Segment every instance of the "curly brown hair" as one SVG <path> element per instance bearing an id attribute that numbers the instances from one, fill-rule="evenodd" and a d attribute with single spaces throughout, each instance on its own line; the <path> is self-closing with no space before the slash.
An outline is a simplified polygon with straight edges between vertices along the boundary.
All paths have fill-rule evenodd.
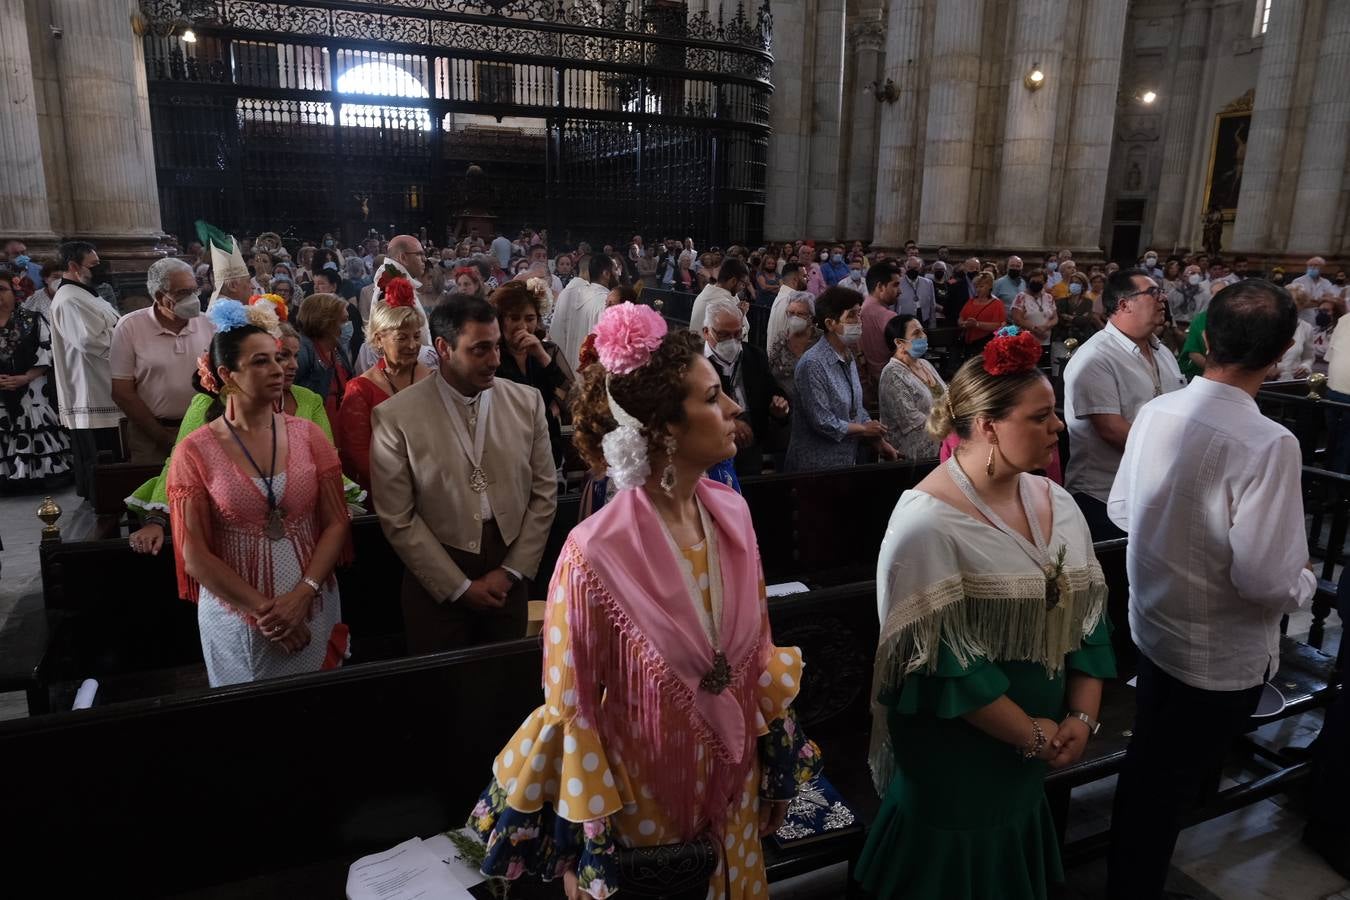
<path id="1" fill-rule="evenodd" d="M 645 366 L 631 373 L 609 377 L 608 389 L 622 409 L 642 423 L 650 457 L 654 459 L 665 452 L 665 426 L 683 421 L 686 390 L 683 384 L 691 363 L 701 352 L 702 340 L 690 331 L 680 328 L 668 332 Z M 606 391 L 607 372 L 598 361 L 584 368 L 572 406 L 575 446 L 592 469 L 599 471 L 606 467 L 601 443 L 604 436 L 618 426 L 610 411 Z"/>

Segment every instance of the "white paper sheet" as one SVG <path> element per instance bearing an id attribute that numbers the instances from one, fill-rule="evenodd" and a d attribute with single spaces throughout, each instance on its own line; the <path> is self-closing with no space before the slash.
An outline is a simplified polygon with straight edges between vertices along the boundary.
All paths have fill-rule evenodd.
<path id="1" fill-rule="evenodd" d="M 347 900 L 472 900 L 472 894 L 453 877 L 445 863 L 419 838 L 412 838 L 387 851 L 361 858 L 350 866 L 346 891 Z"/>
<path id="2" fill-rule="evenodd" d="M 455 843 L 443 834 L 438 834 L 423 840 L 423 846 L 444 863 L 451 876 L 465 888 L 471 888 L 487 880 L 478 870 L 477 866 L 460 855 Z M 461 829 L 461 833 L 474 840 L 479 840 L 466 829 Z"/>
<path id="3" fill-rule="evenodd" d="M 790 582 L 771 585 L 766 586 L 766 596 L 769 598 L 775 598 L 800 593 L 809 592 L 809 587 L 802 582 Z"/>

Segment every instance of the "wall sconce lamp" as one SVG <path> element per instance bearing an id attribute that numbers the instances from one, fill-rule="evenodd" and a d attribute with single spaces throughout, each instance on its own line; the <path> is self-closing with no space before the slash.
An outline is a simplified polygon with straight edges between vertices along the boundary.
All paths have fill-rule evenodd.
<path id="1" fill-rule="evenodd" d="M 1039 62 L 1035 62 L 1024 78 L 1024 84 L 1027 89 L 1034 92 L 1043 87 L 1045 83 L 1046 75 L 1040 66 Z"/>
<path id="2" fill-rule="evenodd" d="M 884 84 L 874 81 L 868 84 L 863 91 L 873 94 L 877 102 L 893 103 L 898 100 L 899 92 L 897 87 L 891 78 L 887 78 Z"/>
<path id="3" fill-rule="evenodd" d="M 1141 103 L 1145 105 L 1151 105 L 1157 100 L 1157 93 L 1152 90 L 1145 90 L 1136 94 L 1136 99 Z"/>

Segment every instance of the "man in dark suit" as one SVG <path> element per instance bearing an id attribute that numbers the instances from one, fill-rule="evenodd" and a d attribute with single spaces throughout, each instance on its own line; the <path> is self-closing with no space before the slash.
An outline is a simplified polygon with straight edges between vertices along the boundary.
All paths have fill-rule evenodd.
<path id="1" fill-rule="evenodd" d="M 980 270 L 980 262 L 978 258 L 971 257 L 965 260 L 961 267 L 952 274 L 952 282 L 944 304 L 944 311 L 947 326 L 954 325 L 959 319 L 960 311 L 968 300 L 976 295 L 974 281 Z"/>
<path id="2" fill-rule="evenodd" d="M 713 299 L 706 305 L 702 332 L 705 342 L 705 355 L 721 377 L 723 390 L 743 408 L 737 421 L 735 469 L 738 475 L 758 474 L 762 471 L 764 453 L 778 448 L 789 409 L 787 398 L 772 374 L 765 351 L 742 340 L 745 324 L 744 316 L 738 304 L 724 299 Z"/>

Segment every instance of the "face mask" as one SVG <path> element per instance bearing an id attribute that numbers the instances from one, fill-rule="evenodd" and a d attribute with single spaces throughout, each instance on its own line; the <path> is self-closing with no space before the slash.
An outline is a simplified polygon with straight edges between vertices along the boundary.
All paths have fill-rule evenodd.
<path id="1" fill-rule="evenodd" d="M 1318 279 L 1320 276 L 1320 268 L 1313 266 L 1309 266 L 1306 271 L 1308 277 L 1314 280 Z"/>
<path id="2" fill-rule="evenodd" d="M 180 319 L 189 320 L 200 315 L 201 311 L 200 301 L 195 295 L 178 302 L 174 307 L 174 315 Z"/>
<path id="3" fill-rule="evenodd" d="M 348 321 L 343 323 L 340 330 L 339 339 L 343 345 L 349 345 L 354 335 L 354 327 L 352 321 Z"/>
<path id="4" fill-rule="evenodd" d="M 860 341 L 862 334 L 862 326 L 860 322 L 856 324 L 844 324 L 841 336 L 844 343 L 851 346 L 856 344 Z"/>
<path id="5" fill-rule="evenodd" d="M 834 254 L 831 256 L 831 260 L 835 265 L 839 264 L 843 262 L 843 258 L 842 254 Z"/>
<path id="6" fill-rule="evenodd" d="M 927 338 L 918 338 L 910 342 L 910 347 L 908 354 L 915 359 L 919 359 L 925 356 L 928 349 L 928 342 Z"/>
<path id="7" fill-rule="evenodd" d="M 723 361 L 729 363 L 735 363 L 742 351 L 742 344 L 740 340 L 734 339 L 728 339 L 717 343 L 713 349 L 714 353 Z"/>
<path id="8" fill-rule="evenodd" d="M 447 259 L 442 259 L 440 262 L 441 267 L 448 269 L 453 267 L 455 261 Z"/>
<path id="9" fill-rule="evenodd" d="M 823 262 L 827 261 L 830 255 L 826 252 L 819 253 L 819 261 Z"/>
<path id="10" fill-rule="evenodd" d="M 1057 271 L 1058 267 L 1058 262 L 1052 260 L 1046 264 L 1046 269 L 1051 272 Z"/>
<path id="11" fill-rule="evenodd" d="M 1331 313 L 1325 310 L 1321 310 L 1316 313 L 1315 320 L 1318 327 L 1325 328 L 1331 324 Z"/>
<path id="12" fill-rule="evenodd" d="M 907 269 L 906 272 L 907 277 L 912 281 L 918 279 L 920 272 L 916 269 Z"/>
<path id="13" fill-rule="evenodd" d="M 1071 283 L 1069 287 L 1069 291 L 1071 295 L 1078 295 L 1082 293 L 1082 285 L 1078 283 Z"/>
<path id="14" fill-rule="evenodd" d="M 1028 284 L 1029 291 L 1034 294 L 1039 294 L 1043 288 L 1043 283 L 1039 281 L 1030 281 Z"/>
<path id="15" fill-rule="evenodd" d="M 788 318 L 787 325 L 788 331 L 793 334 L 798 334 L 806 330 L 809 325 L 809 321 L 805 318 L 798 316 L 792 316 Z"/>
<path id="16" fill-rule="evenodd" d="M 861 270 L 856 269 L 850 270 L 850 278 L 855 281 L 861 280 L 862 276 Z"/>
<path id="17" fill-rule="evenodd" d="M 1202 279 L 1199 273 L 1195 273 L 1188 276 L 1188 283 L 1193 286 L 1201 285 Z"/>
<path id="18" fill-rule="evenodd" d="M 334 246 L 335 242 L 333 239 L 327 239 L 323 241 L 325 248 L 330 248 Z"/>
<path id="19" fill-rule="evenodd" d="M 1152 267 L 1156 266 L 1157 260 L 1157 256 L 1145 256 L 1145 263 L 1148 267 Z"/>
<path id="20" fill-rule="evenodd" d="M 1007 273 L 1009 278 L 1014 281 L 1020 280 L 1022 273 L 1022 269 L 1010 268 Z"/>
<path id="21" fill-rule="evenodd" d="M 20 269 L 26 269 L 32 259 L 26 254 L 20 254 L 13 259 L 12 261 L 15 266 Z"/>

